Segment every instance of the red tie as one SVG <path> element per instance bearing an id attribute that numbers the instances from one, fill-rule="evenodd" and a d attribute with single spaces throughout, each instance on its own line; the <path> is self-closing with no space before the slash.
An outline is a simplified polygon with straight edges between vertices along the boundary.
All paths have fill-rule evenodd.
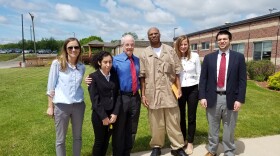
<path id="1" fill-rule="evenodd" d="M 136 93 L 137 89 L 137 82 L 136 71 L 134 63 L 132 57 L 129 57 L 130 63 L 130 67 L 132 79 L 132 92 L 135 93 Z"/>
<path id="2" fill-rule="evenodd" d="M 219 72 L 217 85 L 219 88 L 223 88 L 224 86 L 225 78 L 226 64 L 226 54 L 224 53 L 220 54 L 222 55 L 221 58 Z"/>

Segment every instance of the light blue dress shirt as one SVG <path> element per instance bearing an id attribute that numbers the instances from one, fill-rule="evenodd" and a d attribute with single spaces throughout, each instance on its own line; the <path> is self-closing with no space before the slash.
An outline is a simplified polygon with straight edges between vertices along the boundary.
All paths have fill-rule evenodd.
<path id="1" fill-rule="evenodd" d="M 54 104 L 59 103 L 69 104 L 78 103 L 84 101 L 84 93 L 82 88 L 81 85 L 85 71 L 85 66 L 80 61 L 77 65 L 76 68 L 71 67 L 71 65 L 67 63 L 67 68 L 64 72 L 60 71 L 60 64 L 57 59 L 52 62 L 52 63 L 49 74 L 47 90 L 47 95 L 49 95 L 49 97 L 54 89 L 55 93 L 55 94 L 53 98 L 53 102 Z"/>

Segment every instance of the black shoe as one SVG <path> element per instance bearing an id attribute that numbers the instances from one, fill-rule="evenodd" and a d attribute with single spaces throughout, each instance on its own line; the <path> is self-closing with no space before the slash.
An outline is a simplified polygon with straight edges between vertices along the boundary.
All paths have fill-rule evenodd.
<path id="1" fill-rule="evenodd" d="M 171 150 L 171 154 L 175 156 L 188 156 L 182 148 L 181 148 L 177 150 Z"/>
<path id="2" fill-rule="evenodd" d="M 160 156 L 161 154 L 161 150 L 158 146 L 157 148 L 153 148 L 150 156 Z"/>

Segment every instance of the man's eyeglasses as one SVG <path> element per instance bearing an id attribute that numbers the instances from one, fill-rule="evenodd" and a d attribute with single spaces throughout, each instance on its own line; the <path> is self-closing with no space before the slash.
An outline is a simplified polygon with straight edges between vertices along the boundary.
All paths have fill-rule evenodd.
<path id="1" fill-rule="evenodd" d="M 66 48 L 69 50 L 72 50 L 74 47 L 75 50 L 79 50 L 81 48 L 78 46 L 71 46 Z"/>

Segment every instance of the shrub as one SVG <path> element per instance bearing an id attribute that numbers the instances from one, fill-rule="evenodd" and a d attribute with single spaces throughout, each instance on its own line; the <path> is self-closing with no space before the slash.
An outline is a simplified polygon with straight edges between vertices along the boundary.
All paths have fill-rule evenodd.
<path id="1" fill-rule="evenodd" d="M 273 76 L 269 76 L 268 81 L 268 86 L 270 89 L 279 90 L 280 90 L 280 72 L 275 73 Z"/>
<path id="2" fill-rule="evenodd" d="M 260 60 L 258 61 L 250 61 L 246 63 L 247 67 L 247 72 L 250 79 L 258 81 L 266 81 L 270 75 L 271 76 L 274 73 L 275 67 L 273 63 L 271 61 L 267 60 Z"/>

